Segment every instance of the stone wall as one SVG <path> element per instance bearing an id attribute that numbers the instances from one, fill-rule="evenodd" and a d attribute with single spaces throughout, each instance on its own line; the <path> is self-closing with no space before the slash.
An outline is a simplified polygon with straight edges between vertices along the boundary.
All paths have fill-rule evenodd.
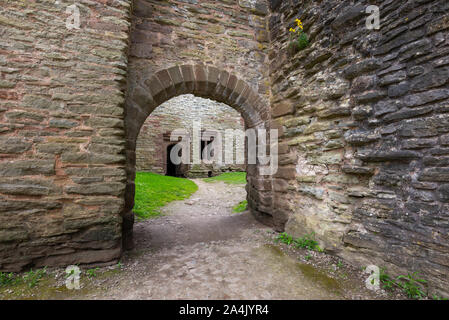
<path id="1" fill-rule="evenodd" d="M 201 121 L 202 130 L 218 132 L 222 135 L 224 145 L 225 129 L 231 129 L 244 131 L 244 124 L 241 115 L 235 110 L 225 104 L 194 96 L 189 94 L 178 96 L 164 103 L 151 113 L 143 125 L 139 134 L 136 144 L 136 170 L 153 172 L 161 174 L 166 174 L 166 150 L 168 145 L 176 143 L 167 141 L 168 136 L 163 135 L 169 134 L 176 129 L 182 129 L 187 131 L 193 138 L 193 121 Z M 185 172 L 186 176 L 191 177 L 207 177 L 209 172 L 213 175 L 228 171 L 245 171 L 245 165 L 229 164 L 206 164 L 202 163 L 195 165 L 188 165 Z M 236 157 L 236 152 L 244 153 L 243 145 L 238 149 L 234 148 L 234 160 Z M 191 154 L 191 162 L 193 159 L 193 141 L 190 146 Z"/>
<path id="2" fill-rule="evenodd" d="M 244 0 L 174 0 L 160 1 L 76 0 L 81 16 L 81 29 L 66 29 L 66 7 L 76 1 L 0 1 L 0 270 L 15 271 L 23 268 L 80 263 L 110 263 L 120 257 L 122 237 L 127 248 L 132 246 L 133 204 L 137 137 L 144 122 L 155 108 L 179 94 L 192 94 L 225 103 L 240 112 L 247 128 L 280 128 L 280 167 L 275 177 L 260 175 L 260 164 L 247 166 L 249 207 L 256 217 L 296 236 L 314 231 L 323 248 L 351 262 L 384 266 L 392 273 L 422 271 L 435 291 L 448 295 L 449 253 L 449 148 L 448 137 L 449 3 L 445 0 L 393 1 L 366 1 Z M 291 37 L 288 31 L 300 18 L 310 39 L 310 46 L 300 51 L 289 48 Z M 369 3 L 380 7 L 381 30 L 367 30 L 365 9 Z"/>
<path id="3" fill-rule="evenodd" d="M 270 64 L 273 126 L 279 127 L 282 132 L 280 147 L 282 167 L 273 183 L 275 190 L 274 208 L 279 208 L 275 214 L 284 216 L 287 231 L 298 237 L 313 231 L 324 248 L 348 260 L 362 265 L 373 264 L 386 267 L 393 274 L 416 271 L 422 272 L 434 290 L 447 294 L 449 286 L 449 192 L 448 134 L 449 130 L 449 58 L 449 21 L 447 1 L 357 1 L 357 5 L 349 1 L 286 1 L 270 0 Z M 289 27 L 295 27 L 295 18 L 301 19 L 311 44 L 304 50 L 289 50 Z M 381 30 L 368 30 L 365 26 L 366 8 L 371 3 L 380 7 Z"/>
<path id="4" fill-rule="evenodd" d="M 265 67 L 268 44 L 266 18 L 267 6 L 253 1 L 188 1 L 104 0 L 18 1 L 0 0 L 0 164 L 0 270 L 15 271 L 23 268 L 81 263 L 111 263 L 120 257 L 123 239 L 132 233 L 135 161 L 135 144 L 140 127 L 154 108 L 174 96 L 187 93 L 214 98 L 235 108 L 243 115 L 247 127 L 264 127 L 269 124 L 268 71 Z M 71 14 L 66 12 L 68 5 L 76 5 L 80 12 L 80 29 L 68 29 L 66 23 Z M 257 175 L 257 165 L 250 169 L 249 188 L 255 198 L 259 193 L 256 186 L 263 180 Z M 251 207 L 270 212 L 269 200 L 263 202 L 254 200 Z"/>
<path id="5" fill-rule="evenodd" d="M 121 256 L 121 213 L 124 203 L 125 174 L 124 135 L 124 95 L 127 55 L 130 3 L 126 1 L 76 1 L 81 17 L 80 29 L 66 29 L 66 8 L 75 1 L 13 1 L 0 0 L 0 250 L 0 271 L 17 271 L 23 268 L 80 263 L 93 263 L 112 262 Z"/>
<path id="6" fill-rule="evenodd" d="M 135 165 L 136 158 L 135 149 L 136 139 L 145 120 L 157 106 L 180 94 L 192 94 L 224 103 L 240 112 L 245 122 L 245 128 L 270 128 L 269 77 L 267 65 L 268 41 L 267 21 L 268 7 L 266 0 L 249 1 L 243 0 L 232 0 L 216 1 L 212 0 L 168 1 L 136 0 L 134 4 L 131 29 L 131 43 L 129 55 L 129 71 L 126 104 L 125 122 L 127 145 L 127 184 L 125 199 L 123 236 L 126 247 L 132 247 L 132 230 L 133 220 Z M 273 220 L 272 212 L 271 177 L 260 175 L 259 164 L 247 166 L 247 186 L 249 207 L 256 216 L 267 221 Z"/>
<path id="7" fill-rule="evenodd" d="M 130 82 L 136 82 L 143 78 L 149 78 L 152 74 L 179 64 L 201 64 L 214 67 L 236 75 L 254 88 L 256 92 L 268 98 L 269 92 L 269 80 L 268 71 L 265 67 L 267 60 L 268 40 L 267 19 L 268 7 L 266 1 L 234 0 L 189 0 L 175 1 L 135 0 L 132 21 L 130 57 Z"/>

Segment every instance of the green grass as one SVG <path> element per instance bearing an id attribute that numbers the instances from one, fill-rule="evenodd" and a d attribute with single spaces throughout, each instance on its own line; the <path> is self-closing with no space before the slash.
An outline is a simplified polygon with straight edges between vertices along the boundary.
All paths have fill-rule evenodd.
<path id="1" fill-rule="evenodd" d="M 189 198 L 192 194 L 198 190 L 198 186 L 193 181 L 186 179 L 160 175 L 146 172 L 137 172 L 135 182 L 136 186 L 135 203 L 133 210 L 140 221 L 161 215 L 160 208 L 173 201 Z"/>
<path id="2" fill-rule="evenodd" d="M 233 208 L 232 212 L 235 213 L 239 213 L 245 211 L 247 208 L 247 200 L 244 200 L 242 201 L 233 207 Z"/>
<path id="3" fill-rule="evenodd" d="M 318 243 L 314 238 L 314 233 L 310 234 L 307 234 L 303 237 L 302 238 L 298 238 L 293 241 L 296 248 L 301 248 L 311 250 L 315 250 L 320 252 L 322 251 L 318 244 Z"/>
<path id="4" fill-rule="evenodd" d="M 275 242 L 280 242 L 285 244 L 289 246 L 294 244 L 294 247 L 299 248 L 317 251 L 319 252 L 323 252 L 323 250 L 319 247 L 318 243 L 314 238 L 314 233 L 310 234 L 307 234 L 303 237 L 294 239 L 292 235 L 290 235 L 285 232 L 279 234 L 278 235 L 275 239 Z"/>
<path id="5" fill-rule="evenodd" d="M 90 278 L 96 277 L 97 276 L 97 272 L 100 270 L 98 267 L 93 269 L 88 269 L 86 272 L 87 276 Z"/>
<path id="6" fill-rule="evenodd" d="M 29 288 L 31 288 L 35 287 L 40 280 L 47 274 L 46 268 L 44 267 L 43 269 L 39 269 L 35 271 L 31 270 L 28 273 L 27 271 L 23 277 L 24 282 L 27 284 Z"/>
<path id="7" fill-rule="evenodd" d="M 34 288 L 41 280 L 43 278 L 47 275 L 47 271 L 45 267 L 42 269 L 35 270 L 35 271 L 31 270 L 25 273 L 21 277 L 12 273 L 6 273 L 0 272 L 0 287 L 2 287 L 14 285 L 18 285 L 22 284 L 27 286 L 30 288 Z"/>
<path id="8" fill-rule="evenodd" d="M 18 280 L 13 273 L 6 273 L 0 272 L 0 287 L 10 285 L 16 283 L 17 283 Z"/>
<path id="9" fill-rule="evenodd" d="M 422 299 L 427 297 L 431 298 L 430 297 L 427 292 L 424 291 L 424 286 L 427 282 L 426 280 L 418 278 L 419 272 L 417 271 L 410 273 L 406 275 L 399 275 L 396 279 L 388 274 L 383 267 L 380 270 L 379 279 L 381 283 L 383 289 L 387 291 L 392 291 L 398 288 L 411 299 Z M 435 295 L 434 294 L 433 299 L 442 299 Z"/>
<path id="10" fill-rule="evenodd" d="M 421 299 L 427 296 L 427 293 L 424 292 L 422 287 L 420 286 L 423 284 L 427 283 L 427 281 L 423 279 L 418 278 L 417 276 L 420 272 L 412 272 L 414 273 L 409 273 L 406 275 L 401 275 L 397 277 L 398 282 L 407 296 L 412 299 Z"/>
<path id="11" fill-rule="evenodd" d="M 214 177 L 206 178 L 202 179 L 206 182 L 211 182 L 222 181 L 228 184 L 246 184 L 246 172 L 227 172 L 220 175 Z"/>

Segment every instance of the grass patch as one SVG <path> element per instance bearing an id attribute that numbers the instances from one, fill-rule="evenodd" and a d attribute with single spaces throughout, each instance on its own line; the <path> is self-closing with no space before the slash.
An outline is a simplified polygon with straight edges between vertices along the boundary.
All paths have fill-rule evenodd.
<path id="1" fill-rule="evenodd" d="M 17 279 L 13 273 L 6 273 L 0 272 L 0 287 L 5 286 L 11 285 L 17 283 L 19 279 Z"/>
<path id="2" fill-rule="evenodd" d="M 133 210 L 139 220 L 143 220 L 158 216 L 160 215 L 160 208 L 173 201 L 189 198 L 192 194 L 198 190 L 198 186 L 193 181 L 186 179 L 160 175 L 154 173 L 144 172 L 137 172 L 135 182 L 136 186 L 135 203 Z"/>
<path id="3" fill-rule="evenodd" d="M 275 240 L 275 242 L 280 242 L 285 244 L 289 246 L 290 245 L 294 245 L 295 248 L 299 249 L 299 248 L 311 250 L 320 252 L 324 251 L 319 247 L 318 243 L 314 238 L 314 233 L 310 234 L 307 234 L 303 237 L 294 239 L 292 235 L 290 235 L 285 232 L 279 234 L 278 235 Z"/>
<path id="4" fill-rule="evenodd" d="M 211 182 L 222 181 L 228 184 L 246 184 L 246 172 L 227 172 L 220 175 L 214 177 L 206 178 L 202 179 L 206 182 Z"/>
<path id="5" fill-rule="evenodd" d="M 401 275 L 397 277 L 398 282 L 407 296 L 412 299 L 421 299 L 427 296 L 427 294 L 422 290 L 424 289 L 420 286 L 423 284 L 427 283 L 427 281 L 423 279 L 418 278 L 418 276 L 419 272 L 412 272 L 414 273 L 409 273 L 406 275 Z"/>
<path id="6" fill-rule="evenodd" d="M 314 238 L 314 233 L 310 234 L 306 234 L 303 238 L 298 238 L 293 241 L 296 248 L 301 248 L 311 250 L 315 250 L 319 252 L 322 252 L 322 250 L 319 246 L 317 241 Z"/>
<path id="7" fill-rule="evenodd" d="M 89 278 L 93 278 L 97 276 L 97 272 L 100 270 L 98 267 L 93 269 L 88 269 L 86 272 L 86 273 Z"/>
<path id="8" fill-rule="evenodd" d="M 43 269 L 39 269 L 35 271 L 31 270 L 28 273 L 27 271 L 23 277 L 23 281 L 27 284 L 29 288 L 31 288 L 35 287 L 40 280 L 47 274 L 46 268 L 44 267 Z"/>
<path id="9" fill-rule="evenodd" d="M 33 288 L 47 275 L 47 271 L 45 267 L 42 269 L 35 270 L 35 271 L 31 270 L 23 274 L 23 276 L 16 275 L 12 273 L 6 273 L 0 272 L 0 287 L 14 286 L 19 285 L 25 285 L 29 288 Z"/>
<path id="10" fill-rule="evenodd" d="M 426 291 L 425 285 L 427 281 L 418 277 L 420 273 L 416 271 L 412 273 L 408 273 L 407 275 L 400 275 L 395 278 L 390 275 L 386 273 L 385 268 L 380 268 L 379 280 L 381 284 L 381 288 L 389 292 L 399 289 L 411 299 L 418 299 L 431 298 L 435 300 L 448 300 L 448 299 L 440 297 L 437 295 L 433 295 L 433 297 L 430 297 L 428 292 L 424 292 Z"/>
<path id="11" fill-rule="evenodd" d="M 244 211 L 247 210 L 247 200 L 244 200 L 242 201 L 235 206 L 233 207 L 232 212 L 235 213 L 239 213 Z"/>

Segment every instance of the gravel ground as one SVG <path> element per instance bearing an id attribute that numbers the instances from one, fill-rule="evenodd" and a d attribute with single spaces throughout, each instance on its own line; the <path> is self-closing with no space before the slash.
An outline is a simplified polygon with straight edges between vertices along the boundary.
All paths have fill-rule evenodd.
<path id="1" fill-rule="evenodd" d="M 135 224 L 135 234 L 136 246 L 134 250 L 125 253 L 119 266 L 104 267 L 95 271 L 95 276 L 87 277 L 85 272 L 81 278 L 81 290 L 66 290 L 65 285 L 64 269 L 49 270 L 49 276 L 33 289 L 16 288 L 0 289 L 0 298 L 65 299 L 392 299 L 405 298 L 399 294 L 375 293 L 365 288 L 364 284 L 367 274 L 324 253 L 293 248 L 275 242 L 276 233 L 255 220 L 248 211 L 232 214 L 232 207 L 246 198 L 245 185 L 229 185 L 222 182 L 207 183 L 197 178 L 198 191 L 189 199 L 170 203 L 163 210 L 163 216 Z"/>

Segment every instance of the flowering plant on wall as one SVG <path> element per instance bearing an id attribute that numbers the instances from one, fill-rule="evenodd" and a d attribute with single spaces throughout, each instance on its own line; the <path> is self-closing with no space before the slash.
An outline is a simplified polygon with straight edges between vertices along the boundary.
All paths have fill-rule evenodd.
<path id="1" fill-rule="evenodd" d="M 309 42 L 307 35 L 304 31 L 303 28 L 302 21 L 298 19 L 295 19 L 296 24 L 296 28 L 290 28 L 289 31 L 291 36 L 296 35 L 295 39 L 290 41 L 290 47 L 296 51 L 297 50 L 302 50 L 306 48 L 308 46 Z"/>

